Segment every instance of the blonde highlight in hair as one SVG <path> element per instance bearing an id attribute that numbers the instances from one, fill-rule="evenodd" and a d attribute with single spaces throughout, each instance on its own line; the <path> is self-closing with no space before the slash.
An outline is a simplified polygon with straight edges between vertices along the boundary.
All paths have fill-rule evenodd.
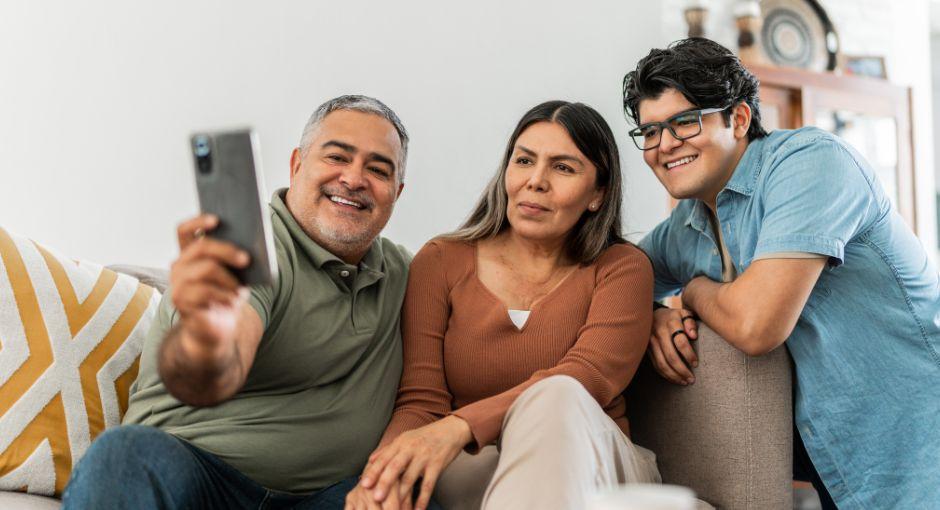
<path id="1" fill-rule="evenodd" d="M 487 185 L 469 217 L 459 229 L 441 237 L 448 239 L 471 242 L 495 237 L 510 227 L 507 214 L 508 198 L 505 186 L 505 175 L 518 138 L 530 126 L 538 122 L 553 122 L 563 126 L 578 148 L 597 167 L 597 180 L 596 187 L 605 189 L 603 202 L 596 212 L 586 211 L 569 233 L 565 246 L 567 256 L 572 260 L 582 264 L 590 264 L 607 248 L 614 244 L 626 243 L 621 234 L 621 220 L 622 180 L 618 148 L 611 129 L 598 112 L 586 104 L 561 101 L 548 101 L 529 110 L 518 123 L 507 144 L 500 167 Z"/>

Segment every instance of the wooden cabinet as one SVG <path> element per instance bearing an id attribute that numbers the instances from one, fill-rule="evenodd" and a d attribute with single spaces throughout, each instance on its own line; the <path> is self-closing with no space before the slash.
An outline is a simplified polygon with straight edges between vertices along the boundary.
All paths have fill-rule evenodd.
<path id="1" fill-rule="evenodd" d="M 886 192 L 903 218 L 914 228 L 915 224 L 915 202 L 910 89 L 892 84 L 885 80 L 854 76 L 844 76 L 793 69 L 750 65 L 749 69 L 760 79 L 762 120 L 766 130 L 787 129 L 811 125 L 832 131 L 844 139 L 864 156 L 874 169 Z"/>

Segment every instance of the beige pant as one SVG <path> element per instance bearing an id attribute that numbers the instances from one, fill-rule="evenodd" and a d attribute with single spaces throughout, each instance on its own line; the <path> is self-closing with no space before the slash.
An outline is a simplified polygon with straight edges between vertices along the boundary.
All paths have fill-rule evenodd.
<path id="1" fill-rule="evenodd" d="M 499 446 L 486 446 L 475 456 L 462 452 L 441 475 L 433 496 L 447 510 L 478 509 L 584 509 L 596 491 L 625 483 L 662 483 L 653 453 L 632 443 L 578 381 L 568 376 L 553 376 L 534 384 L 518 397 L 504 419 Z"/>

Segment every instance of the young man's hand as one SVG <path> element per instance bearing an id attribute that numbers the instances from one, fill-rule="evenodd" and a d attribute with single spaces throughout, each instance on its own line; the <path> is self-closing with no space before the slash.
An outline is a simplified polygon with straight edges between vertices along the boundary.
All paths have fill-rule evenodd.
<path id="1" fill-rule="evenodd" d="M 690 342 L 698 339 L 697 324 L 691 311 L 684 309 L 661 308 L 654 311 L 653 330 L 648 352 L 654 367 L 658 373 L 668 380 L 676 384 L 686 385 L 694 383 L 694 376 L 690 368 L 698 366 L 698 358 Z"/>

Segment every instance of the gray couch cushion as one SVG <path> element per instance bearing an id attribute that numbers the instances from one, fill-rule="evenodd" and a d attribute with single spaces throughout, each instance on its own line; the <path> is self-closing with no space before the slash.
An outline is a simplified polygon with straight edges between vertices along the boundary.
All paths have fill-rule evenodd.
<path id="1" fill-rule="evenodd" d="M 791 367 L 788 353 L 783 346 L 763 356 L 750 358 L 729 345 L 712 330 L 700 323 L 700 339 L 694 342 L 701 364 L 695 369 L 696 383 L 687 387 L 675 385 L 659 376 L 648 362 L 644 362 L 627 391 L 627 407 L 633 441 L 655 451 L 664 482 L 691 487 L 700 498 L 722 509 L 792 509 L 792 406 Z"/>

